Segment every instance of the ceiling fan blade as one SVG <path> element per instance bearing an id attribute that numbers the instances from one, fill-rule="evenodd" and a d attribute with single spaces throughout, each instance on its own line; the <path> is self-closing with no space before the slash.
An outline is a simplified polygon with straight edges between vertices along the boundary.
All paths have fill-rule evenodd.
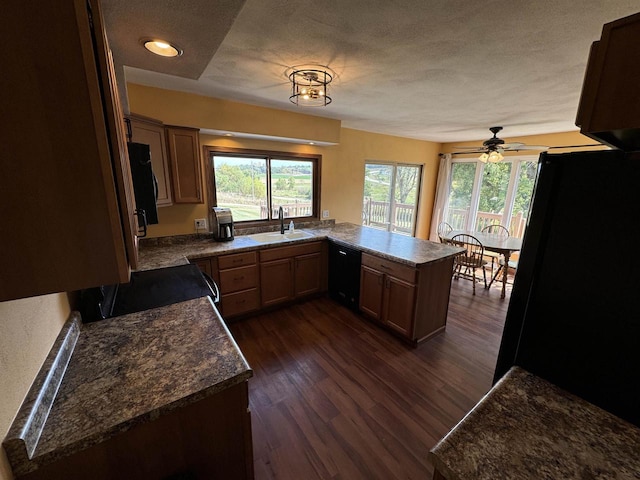
<path id="1" fill-rule="evenodd" d="M 478 150 L 482 148 L 483 147 L 473 146 L 454 146 L 453 148 L 460 150 Z"/>
<path id="2" fill-rule="evenodd" d="M 508 145 L 510 146 L 505 147 L 505 150 L 512 151 L 522 151 L 526 150 L 539 151 L 545 151 L 549 149 L 550 148 L 549 146 L 539 145 L 532 145 L 520 144 L 520 146 L 514 146 Z"/>
<path id="3" fill-rule="evenodd" d="M 509 149 L 513 149 L 523 147 L 525 146 L 525 144 L 521 142 L 509 142 L 501 145 L 502 148 Z"/>

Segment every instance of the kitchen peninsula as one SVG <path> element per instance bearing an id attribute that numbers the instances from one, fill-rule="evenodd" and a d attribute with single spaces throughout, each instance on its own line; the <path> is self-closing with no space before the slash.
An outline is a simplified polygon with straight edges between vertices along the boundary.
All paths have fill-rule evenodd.
<path id="1" fill-rule="evenodd" d="M 225 320 L 326 291 L 327 275 L 326 242 L 333 242 L 362 252 L 362 258 L 359 308 L 365 316 L 414 345 L 440 332 L 445 329 L 454 257 L 463 249 L 442 244 L 391 233 L 350 223 L 341 223 L 304 230 L 314 235 L 303 239 L 288 240 L 286 235 L 274 242 L 259 242 L 246 235 L 236 235 L 232 242 L 213 242 L 209 236 L 198 239 L 184 239 L 158 238 L 140 249 L 140 263 L 142 269 L 160 268 L 190 262 L 198 265 L 219 283 L 222 295 L 221 308 Z"/>

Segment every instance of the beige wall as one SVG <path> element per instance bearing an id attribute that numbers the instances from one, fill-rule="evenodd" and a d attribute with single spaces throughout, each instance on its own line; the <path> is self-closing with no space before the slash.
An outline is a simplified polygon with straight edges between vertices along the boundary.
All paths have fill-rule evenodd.
<path id="1" fill-rule="evenodd" d="M 232 137 L 225 137 L 201 134 L 201 145 L 226 146 L 251 149 L 322 154 L 321 210 L 330 210 L 330 217 L 339 221 L 360 222 L 364 179 L 364 165 L 366 161 L 398 162 L 424 165 L 416 237 L 428 238 L 434 200 L 439 160 L 438 153 L 456 152 L 455 146 L 479 146 L 481 141 L 440 144 L 436 143 L 342 128 L 338 121 L 302 114 L 241 104 L 185 93 L 129 84 L 129 104 L 132 112 L 158 119 L 170 124 L 262 135 L 270 134 L 290 138 L 307 138 L 322 136 L 340 142 L 333 146 L 322 146 Z M 159 225 L 149 227 L 149 237 L 195 233 L 194 218 L 208 217 L 205 204 L 164 207 L 159 209 Z M 592 144 L 596 142 L 576 132 L 518 137 L 502 137 L 507 142 L 521 142 L 526 144 L 554 146 Z M 538 152 L 513 152 L 506 155 L 538 155 Z"/>
<path id="2" fill-rule="evenodd" d="M 66 294 L 61 293 L 0 303 L 0 438 L 4 438 L 24 398 L 70 312 L 70 305 Z M 13 478 L 3 448 L 0 457 L 0 480 L 8 480 Z"/>
<path id="3" fill-rule="evenodd" d="M 288 152 L 322 154 L 321 210 L 329 210 L 330 217 L 340 221 L 361 222 L 362 197 L 364 188 L 364 165 L 366 160 L 420 164 L 424 165 L 420 207 L 418 215 L 417 236 L 426 238 L 429 227 L 437 174 L 439 144 L 342 128 L 339 128 L 339 143 L 334 146 L 322 146 L 232 137 L 225 137 L 201 134 L 200 139 L 201 145 L 223 146 Z M 137 85 L 129 85 L 129 103 L 132 112 L 158 119 L 164 122 L 207 129 L 227 130 L 261 134 L 267 130 L 266 125 L 281 122 L 286 127 L 279 130 L 281 136 L 292 138 L 304 138 L 298 122 L 304 119 L 303 130 L 317 121 L 327 131 L 336 124 L 325 124 L 327 119 L 283 111 L 268 109 L 269 115 L 253 115 L 253 107 L 231 102 L 216 103 L 199 96 Z M 207 216 L 206 205 L 181 205 L 159 208 L 159 224 L 149 227 L 149 237 L 195 233 L 193 219 Z M 220 120 L 216 113 L 216 108 L 225 108 Z M 230 119 L 227 125 L 224 118 Z"/>

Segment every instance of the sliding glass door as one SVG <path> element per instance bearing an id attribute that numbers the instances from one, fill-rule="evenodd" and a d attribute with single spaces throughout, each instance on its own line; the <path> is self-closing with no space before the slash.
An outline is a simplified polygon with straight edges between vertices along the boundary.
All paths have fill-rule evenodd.
<path id="1" fill-rule="evenodd" d="M 415 235 L 415 230 L 422 169 L 422 165 L 376 163 L 366 162 L 365 167 L 363 208 L 363 225 L 411 236 Z"/>

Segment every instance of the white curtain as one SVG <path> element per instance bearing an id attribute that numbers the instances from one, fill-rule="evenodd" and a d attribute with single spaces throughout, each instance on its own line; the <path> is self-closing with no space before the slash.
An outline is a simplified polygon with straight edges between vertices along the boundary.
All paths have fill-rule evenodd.
<path id="1" fill-rule="evenodd" d="M 431 241 L 439 242 L 439 238 L 437 234 L 437 227 L 444 219 L 447 208 L 449 194 L 452 154 L 442 154 L 440 160 L 437 182 L 436 189 L 436 195 L 434 204 L 429 237 Z"/>

